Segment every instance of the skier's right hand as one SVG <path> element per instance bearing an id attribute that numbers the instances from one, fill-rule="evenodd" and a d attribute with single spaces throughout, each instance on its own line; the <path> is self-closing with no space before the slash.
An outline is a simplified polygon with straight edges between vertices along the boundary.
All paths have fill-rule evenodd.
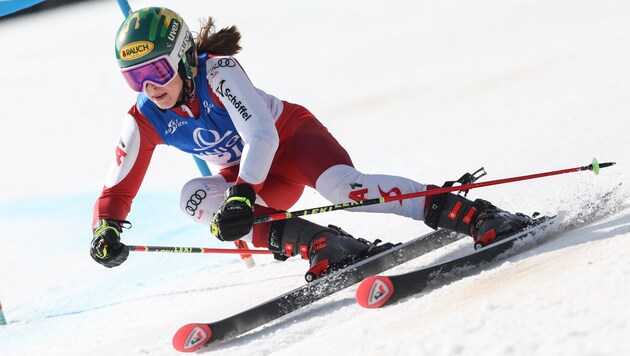
<path id="1" fill-rule="evenodd" d="M 120 242 L 120 234 L 122 230 L 119 222 L 111 219 L 100 219 L 94 233 L 90 248 L 90 255 L 96 262 L 108 268 L 116 267 L 123 263 L 127 258 L 129 254 L 128 247 Z"/>
<path id="2" fill-rule="evenodd" d="M 214 215 L 211 224 L 211 233 L 222 241 L 234 241 L 240 239 L 251 231 L 253 227 L 255 217 L 253 208 L 256 198 L 256 193 L 251 185 L 245 183 L 232 186 L 226 193 L 226 199 L 220 207 L 218 212 Z"/>

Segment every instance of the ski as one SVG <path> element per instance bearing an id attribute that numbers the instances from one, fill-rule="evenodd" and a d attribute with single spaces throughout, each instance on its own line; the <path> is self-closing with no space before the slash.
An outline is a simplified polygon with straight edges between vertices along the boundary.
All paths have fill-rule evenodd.
<path id="1" fill-rule="evenodd" d="M 402 299 L 421 292 L 428 287 L 430 283 L 436 279 L 458 271 L 467 270 L 507 257 L 521 251 L 516 245 L 518 241 L 528 238 L 534 237 L 538 240 L 546 239 L 580 227 L 609 215 L 600 211 L 612 200 L 618 187 L 602 196 L 598 202 L 588 204 L 572 223 L 562 227 L 550 228 L 557 220 L 556 216 L 539 218 L 534 225 L 528 227 L 500 241 L 455 259 L 425 267 L 409 272 L 391 276 L 371 276 L 362 281 L 356 292 L 356 300 L 359 305 L 365 308 L 379 308 L 396 302 Z"/>
<path id="2" fill-rule="evenodd" d="M 207 323 L 191 323 L 180 328 L 175 334 L 172 341 L 173 347 L 177 350 L 183 352 L 193 352 L 199 349 L 232 339 L 238 336 L 351 286 L 370 276 L 380 273 L 458 240 L 464 236 L 445 230 L 439 230 L 421 236 L 340 270 L 299 287 L 284 294 L 269 300 L 252 308 L 218 321 Z"/>
<path id="3" fill-rule="evenodd" d="M 357 303 L 364 308 L 377 308 L 394 303 L 404 298 L 423 291 L 433 279 L 458 269 L 468 268 L 480 265 L 485 262 L 490 262 L 499 256 L 511 250 L 516 242 L 525 238 L 543 233 L 555 221 L 555 217 L 550 217 L 539 223 L 492 244 L 458 258 L 418 269 L 414 271 L 391 276 L 371 276 L 362 281 L 356 292 Z"/>

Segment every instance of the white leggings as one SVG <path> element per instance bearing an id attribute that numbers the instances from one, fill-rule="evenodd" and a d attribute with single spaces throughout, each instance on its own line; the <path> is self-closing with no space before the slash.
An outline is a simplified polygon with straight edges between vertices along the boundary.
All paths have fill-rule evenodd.
<path id="1" fill-rule="evenodd" d="M 325 198 L 333 204 L 339 204 L 359 200 L 370 199 L 422 191 L 427 190 L 425 185 L 403 177 L 375 174 L 365 174 L 348 165 L 336 165 L 323 172 L 317 180 L 315 189 Z M 186 183 L 182 188 L 180 202 L 181 209 L 196 222 L 209 226 L 213 215 L 217 211 L 224 200 L 226 190 L 235 183 L 229 182 L 221 175 L 196 178 Z M 424 219 L 424 197 L 419 197 L 386 203 L 371 205 L 349 209 L 353 211 L 384 213 L 390 213 L 418 220 Z M 256 203 L 266 207 L 264 200 L 258 196 Z M 251 236 L 247 236 L 242 239 L 251 242 Z"/>

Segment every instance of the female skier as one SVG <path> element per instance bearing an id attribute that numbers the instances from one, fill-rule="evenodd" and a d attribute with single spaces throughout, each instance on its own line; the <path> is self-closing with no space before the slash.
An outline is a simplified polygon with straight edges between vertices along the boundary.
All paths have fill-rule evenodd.
<path id="1" fill-rule="evenodd" d="M 121 265 L 128 256 L 128 249 L 119 239 L 133 200 L 142 182 L 156 145 L 167 144 L 204 160 L 219 169 L 217 175 L 193 179 L 184 185 L 181 192 L 181 209 L 195 221 L 210 227 L 212 234 L 222 241 L 246 240 L 257 247 L 268 248 L 280 260 L 299 254 L 310 263 L 309 272 L 319 276 L 390 248 L 392 244 L 377 245 L 354 237 L 334 226 L 326 227 L 298 218 L 253 225 L 255 216 L 289 209 L 300 197 L 305 186 L 312 187 L 334 204 L 427 190 L 426 185 L 398 176 L 364 174 L 355 168 L 348 153 L 315 116 L 302 106 L 279 99 L 255 87 L 233 55 L 240 51 L 240 33 L 235 26 L 215 31 L 212 18 L 205 21 L 195 40 L 187 25 L 178 14 L 166 8 L 152 7 L 135 11 L 121 24 L 116 36 L 116 57 L 123 76 L 133 91 L 138 92 L 137 100 L 126 116 L 112 166 L 104 187 L 94 206 L 93 231 L 90 253 L 95 261 L 109 268 Z M 442 227 L 472 236 L 475 242 L 487 244 L 527 225 L 530 219 L 525 216 L 506 212 L 481 199 L 471 201 L 459 195 L 445 194 L 432 199 L 423 197 L 352 209 L 357 211 L 391 213 L 423 221 L 434 229 Z"/>

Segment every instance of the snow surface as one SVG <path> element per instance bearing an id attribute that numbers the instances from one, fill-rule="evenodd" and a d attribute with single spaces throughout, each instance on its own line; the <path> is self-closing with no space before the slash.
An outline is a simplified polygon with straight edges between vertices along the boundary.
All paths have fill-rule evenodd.
<path id="1" fill-rule="evenodd" d="M 210 351 L 218 355 L 623 355 L 630 349 L 630 210 L 629 206 L 630 96 L 630 2 L 625 0 L 407 1 L 372 2 L 358 1 L 266 1 L 131 1 L 132 7 L 164 5 L 179 11 L 196 30 L 197 20 L 212 14 L 220 27 L 237 24 L 243 33 L 243 50 L 239 57 L 256 86 L 287 100 L 304 104 L 318 116 L 349 150 L 358 168 L 370 173 L 398 174 L 436 185 L 483 166 L 493 179 L 588 165 L 592 157 L 619 163 L 596 176 L 583 172 L 473 190 L 470 198 L 483 197 L 510 211 L 552 213 L 561 210 L 568 222 L 582 206 L 623 182 L 605 218 L 462 278 L 438 283 L 422 294 L 381 310 L 364 310 L 354 303 L 355 286 Z M 308 263 L 295 259 L 280 263 L 267 256 L 256 256 L 257 267 L 248 270 L 236 256 L 133 253 L 123 266 L 110 270 L 95 264 L 88 255 L 92 205 L 104 181 L 123 117 L 135 98 L 117 71 L 112 40 L 122 18 L 115 1 L 86 2 L 43 13 L 0 21 L 2 119 L 0 209 L 0 301 L 9 324 L 0 328 L 0 355 L 172 355 L 171 337 L 179 326 L 190 322 L 219 320 L 300 285 Z M 210 237 L 206 227 L 193 224 L 178 209 L 179 187 L 199 173 L 190 157 L 170 148 L 159 148 L 129 217 L 135 226 L 122 236 L 128 244 L 227 247 Z M 316 222 L 338 224 L 355 235 L 403 242 L 429 230 L 424 224 L 395 216 L 337 212 L 311 217 Z M 468 238 L 396 269 L 402 271 L 448 259 L 473 248 Z M 314 191 L 307 190 L 295 209 L 326 204 Z"/>

